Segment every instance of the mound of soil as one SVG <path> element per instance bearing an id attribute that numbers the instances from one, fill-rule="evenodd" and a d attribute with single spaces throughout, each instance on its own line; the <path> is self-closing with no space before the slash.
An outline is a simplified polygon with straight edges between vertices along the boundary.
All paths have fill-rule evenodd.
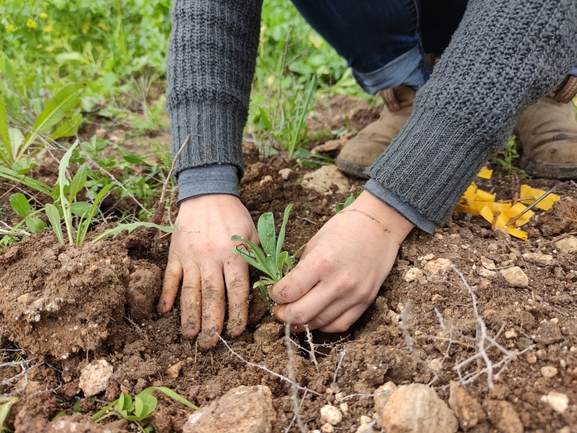
<path id="1" fill-rule="evenodd" d="M 374 390 L 390 380 L 396 384 L 422 383 L 431 385 L 442 399 L 449 400 L 449 381 L 459 382 L 479 403 L 509 402 L 527 432 L 577 432 L 577 273 L 575 254 L 560 241 L 572 239 L 577 229 L 577 188 L 570 182 L 530 181 L 531 187 L 555 187 L 563 198 L 550 211 L 542 212 L 528 224 L 529 240 L 520 241 L 468 214 L 455 214 L 446 226 L 429 235 L 414 230 L 402 246 L 395 265 L 373 305 L 348 332 L 338 336 L 312 332 L 313 358 L 310 343 L 303 335 L 293 336 L 294 358 L 290 364 L 298 384 L 313 391 L 301 396 L 301 416 L 308 429 L 321 429 L 320 407 L 346 397 L 347 409 L 338 431 L 357 431 L 361 416 L 373 416 Z M 237 386 L 266 385 L 271 389 L 276 416 L 271 431 L 300 431 L 294 423 L 291 385 L 255 365 L 285 376 L 291 375 L 283 329 L 254 294 L 249 329 L 239 338 L 224 337 L 237 357 L 223 344 L 202 352 L 192 340 L 181 338 L 178 308 L 161 317 L 155 311 L 155 300 L 159 293 L 168 249 L 168 238 L 161 238 L 155 253 L 152 247 L 154 234 L 144 230 L 131 235 L 81 247 L 60 246 L 50 235 L 32 236 L 0 252 L 0 349 L 6 364 L 0 367 L 0 394 L 19 395 L 8 424 L 18 432 L 60 431 L 50 419 L 63 410 L 68 416 L 80 411 L 89 415 L 119 396 L 120 390 L 134 395 L 148 386 L 167 386 L 202 408 Z M 350 193 L 340 194 L 330 189 L 323 193 L 303 188 L 300 181 L 306 170 L 295 168 L 285 181 L 279 172 L 287 164 L 279 158 L 264 162 L 258 161 L 253 148 L 246 147 L 247 170 L 241 186 L 241 195 L 255 220 L 265 211 L 272 211 L 278 222 L 287 203 L 295 203 L 287 230 L 287 250 L 296 251 L 335 213 L 335 205 L 343 202 Z M 192 410 L 158 393 L 159 406 L 147 423 L 158 432 L 180 432 Z M 95 398 L 85 397 L 79 387 L 80 371 L 94 359 L 104 359 L 114 367 L 106 389 Z M 486 354 L 495 369 L 492 379 L 482 370 L 487 362 L 477 357 L 480 322 L 500 346 L 486 344 Z M 506 199 L 520 186 L 517 181 L 499 176 L 480 185 L 485 189 L 494 189 Z M 569 398 L 568 409 L 559 414 L 541 398 L 553 390 Z M 100 432 L 104 429 L 86 417 L 60 419 L 60 425 L 76 418 L 77 431 Z M 14 349 L 29 363 L 8 365 Z M 482 431 L 496 431 L 497 427 L 487 420 Z M 351 192 L 360 191 L 361 182 L 352 181 Z"/>

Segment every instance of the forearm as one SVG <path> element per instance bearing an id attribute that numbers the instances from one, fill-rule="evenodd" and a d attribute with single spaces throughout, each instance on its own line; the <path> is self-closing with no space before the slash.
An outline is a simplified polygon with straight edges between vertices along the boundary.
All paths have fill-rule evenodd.
<path id="1" fill-rule="evenodd" d="M 577 6 L 573 0 L 552 1 L 532 0 L 514 1 L 483 0 L 471 2 L 460 26 L 428 82 L 418 91 L 412 115 L 399 135 L 368 171 L 369 175 L 387 190 L 433 223 L 444 224 L 462 193 L 488 158 L 503 146 L 514 125 L 516 119 L 523 109 L 556 86 L 565 74 L 577 64 Z"/>
<path id="2" fill-rule="evenodd" d="M 169 45 L 167 107 L 170 115 L 173 140 L 173 155 L 183 146 L 182 152 L 176 162 L 175 175 L 188 168 L 222 164 L 234 165 L 237 169 L 237 174 L 241 178 L 243 169 L 241 154 L 242 131 L 246 122 L 252 80 L 254 73 L 260 28 L 261 0 L 234 1 L 230 0 L 176 0 L 172 10 L 173 27 Z"/>

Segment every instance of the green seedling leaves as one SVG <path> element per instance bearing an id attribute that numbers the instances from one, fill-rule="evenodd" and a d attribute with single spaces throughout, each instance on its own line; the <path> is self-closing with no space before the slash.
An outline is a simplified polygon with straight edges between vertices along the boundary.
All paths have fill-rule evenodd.
<path id="1" fill-rule="evenodd" d="M 70 137 L 76 135 L 80 126 L 82 122 L 83 118 L 82 114 L 76 112 L 71 118 L 67 120 L 63 123 L 52 133 L 50 137 L 53 141 L 63 137 Z"/>
<path id="2" fill-rule="evenodd" d="M 145 222 L 135 222 L 137 223 L 123 224 L 119 224 L 117 227 L 107 230 L 101 234 L 95 237 L 92 242 L 96 243 L 101 240 L 112 236 L 114 238 L 123 231 L 127 230 L 129 234 L 130 233 L 139 227 L 154 228 L 166 233 L 172 233 L 176 231 L 176 227 L 158 225 L 153 223 Z"/>
<path id="3" fill-rule="evenodd" d="M 262 248 L 256 244 L 237 235 L 232 236 L 231 240 L 236 241 L 240 241 L 244 243 L 231 250 L 244 259 L 250 265 L 263 272 L 266 276 L 261 276 L 259 280 L 252 286 L 259 289 L 262 299 L 270 306 L 274 304 L 267 295 L 267 286 L 275 284 L 291 269 L 294 262 L 294 257 L 287 252 L 282 250 L 284 243 L 286 231 L 286 227 L 293 204 L 289 204 L 285 209 L 282 223 L 279 232 L 278 240 L 276 234 L 273 214 L 269 212 L 262 214 L 259 219 L 257 225 L 257 230 Z"/>
<path id="4" fill-rule="evenodd" d="M 11 408 L 19 399 L 15 397 L 0 397 L 0 433 L 8 432 L 12 431 L 5 425 L 9 417 Z"/>
<path id="5" fill-rule="evenodd" d="M 65 244 L 61 225 L 61 219 L 59 210 L 54 205 L 49 203 L 45 207 L 45 212 L 52 227 L 60 243 Z"/>
<path id="6" fill-rule="evenodd" d="M 12 208 L 19 216 L 24 217 L 28 216 L 30 212 L 31 208 L 29 203 L 24 194 L 20 193 L 16 193 L 11 195 L 9 199 Z"/>
<path id="7" fill-rule="evenodd" d="M 44 109 L 35 121 L 34 126 L 35 130 L 39 133 L 45 133 L 64 118 L 68 111 L 78 106 L 80 102 L 79 92 L 84 88 L 84 85 L 80 83 L 70 84 L 61 89 L 61 90 L 48 101 Z"/>
<path id="8" fill-rule="evenodd" d="M 98 423 L 110 415 L 106 413 L 112 409 L 115 413 L 128 421 L 133 422 L 139 427 L 141 431 L 149 431 L 140 426 L 139 422 L 149 418 L 157 407 L 157 399 L 151 394 L 155 391 L 161 392 L 184 405 L 198 411 L 201 409 L 170 389 L 165 387 L 149 387 L 134 396 L 134 402 L 129 394 L 125 393 L 121 393 L 120 397 L 103 408 L 91 417 Z"/>
<path id="9" fill-rule="evenodd" d="M 45 222 L 41 219 L 37 217 L 28 217 L 25 219 L 25 223 L 28 228 L 32 233 L 37 234 L 41 233 L 44 230 L 46 226 Z"/>

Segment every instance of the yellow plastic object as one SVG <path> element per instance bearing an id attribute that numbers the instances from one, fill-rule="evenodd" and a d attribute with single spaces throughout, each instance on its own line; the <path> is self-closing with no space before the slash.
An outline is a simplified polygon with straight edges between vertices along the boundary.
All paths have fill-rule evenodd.
<path id="1" fill-rule="evenodd" d="M 525 210 L 527 206 L 526 206 L 521 203 L 517 203 L 505 212 L 505 215 L 510 219 L 516 218 Z M 527 223 L 534 214 L 534 213 L 531 209 L 524 214 L 515 220 L 513 224 L 509 224 L 512 226 L 519 227 Z"/>
<path id="2" fill-rule="evenodd" d="M 474 200 L 478 201 L 489 202 L 493 202 L 495 201 L 496 193 L 492 194 L 483 190 L 479 189 L 478 188 L 475 194 L 474 199 Z"/>
<path id="3" fill-rule="evenodd" d="M 547 192 L 539 189 L 532 188 L 527 185 L 521 185 L 520 194 L 520 199 L 523 203 L 528 205 L 533 203 L 539 198 Z M 537 204 L 535 208 L 543 210 L 549 210 L 553 205 L 556 201 L 560 200 L 560 196 L 552 193 L 551 193 Z M 525 198 L 529 198 L 534 197 L 529 200 L 522 200 Z"/>
<path id="4" fill-rule="evenodd" d="M 492 175 L 493 170 L 491 170 L 485 167 L 483 167 L 479 172 L 477 175 L 479 177 L 485 179 L 489 179 L 493 176 Z"/>

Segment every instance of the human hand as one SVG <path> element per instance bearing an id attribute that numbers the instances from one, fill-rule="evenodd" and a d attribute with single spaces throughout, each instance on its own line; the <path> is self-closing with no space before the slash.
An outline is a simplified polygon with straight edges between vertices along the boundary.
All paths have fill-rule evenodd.
<path id="1" fill-rule="evenodd" d="M 269 296 L 280 305 L 273 310 L 278 319 L 291 325 L 291 330 L 298 332 L 304 330 L 306 324 L 310 330 L 318 329 L 324 332 L 342 332 L 347 330 L 362 314 L 374 300 L 381 285 L 389 273 L 395 260 L 398 248 L 414 226 L 407 220 L 390 207 L 369 193 L 365 191 L 349 206 L 329 220 L 313 238 L 309 241 L 297 266 L 269 291 Z"/>
<path id="2" fill-rule="evenodd" d="M 200 347 L 209 348 L 215 345 L 222 330 L 225 312 L 225 285 L 228 302 L 228 332 L 235 337 L 244 331 L 248 318 L 249 282 L 248 265 L 243 259 L 230 251 L 240 243 L 231 241 L 231 235 L 239 235 L 254 242 L 258 242 L 258 237 L 250 214 L 238 198 L 232 195 L 214 194 L 188 199 L 181 204 L 177 221 L 179 230 L 175 231 L 172 236 L 163 287 L 158 306 L 159 313 L 167 313 L 172 308 L 182 280 L 181 307 L 181 319 L 182 333 L 184 337 L 193 338 L 201 332 L 198 341 Z"/>

